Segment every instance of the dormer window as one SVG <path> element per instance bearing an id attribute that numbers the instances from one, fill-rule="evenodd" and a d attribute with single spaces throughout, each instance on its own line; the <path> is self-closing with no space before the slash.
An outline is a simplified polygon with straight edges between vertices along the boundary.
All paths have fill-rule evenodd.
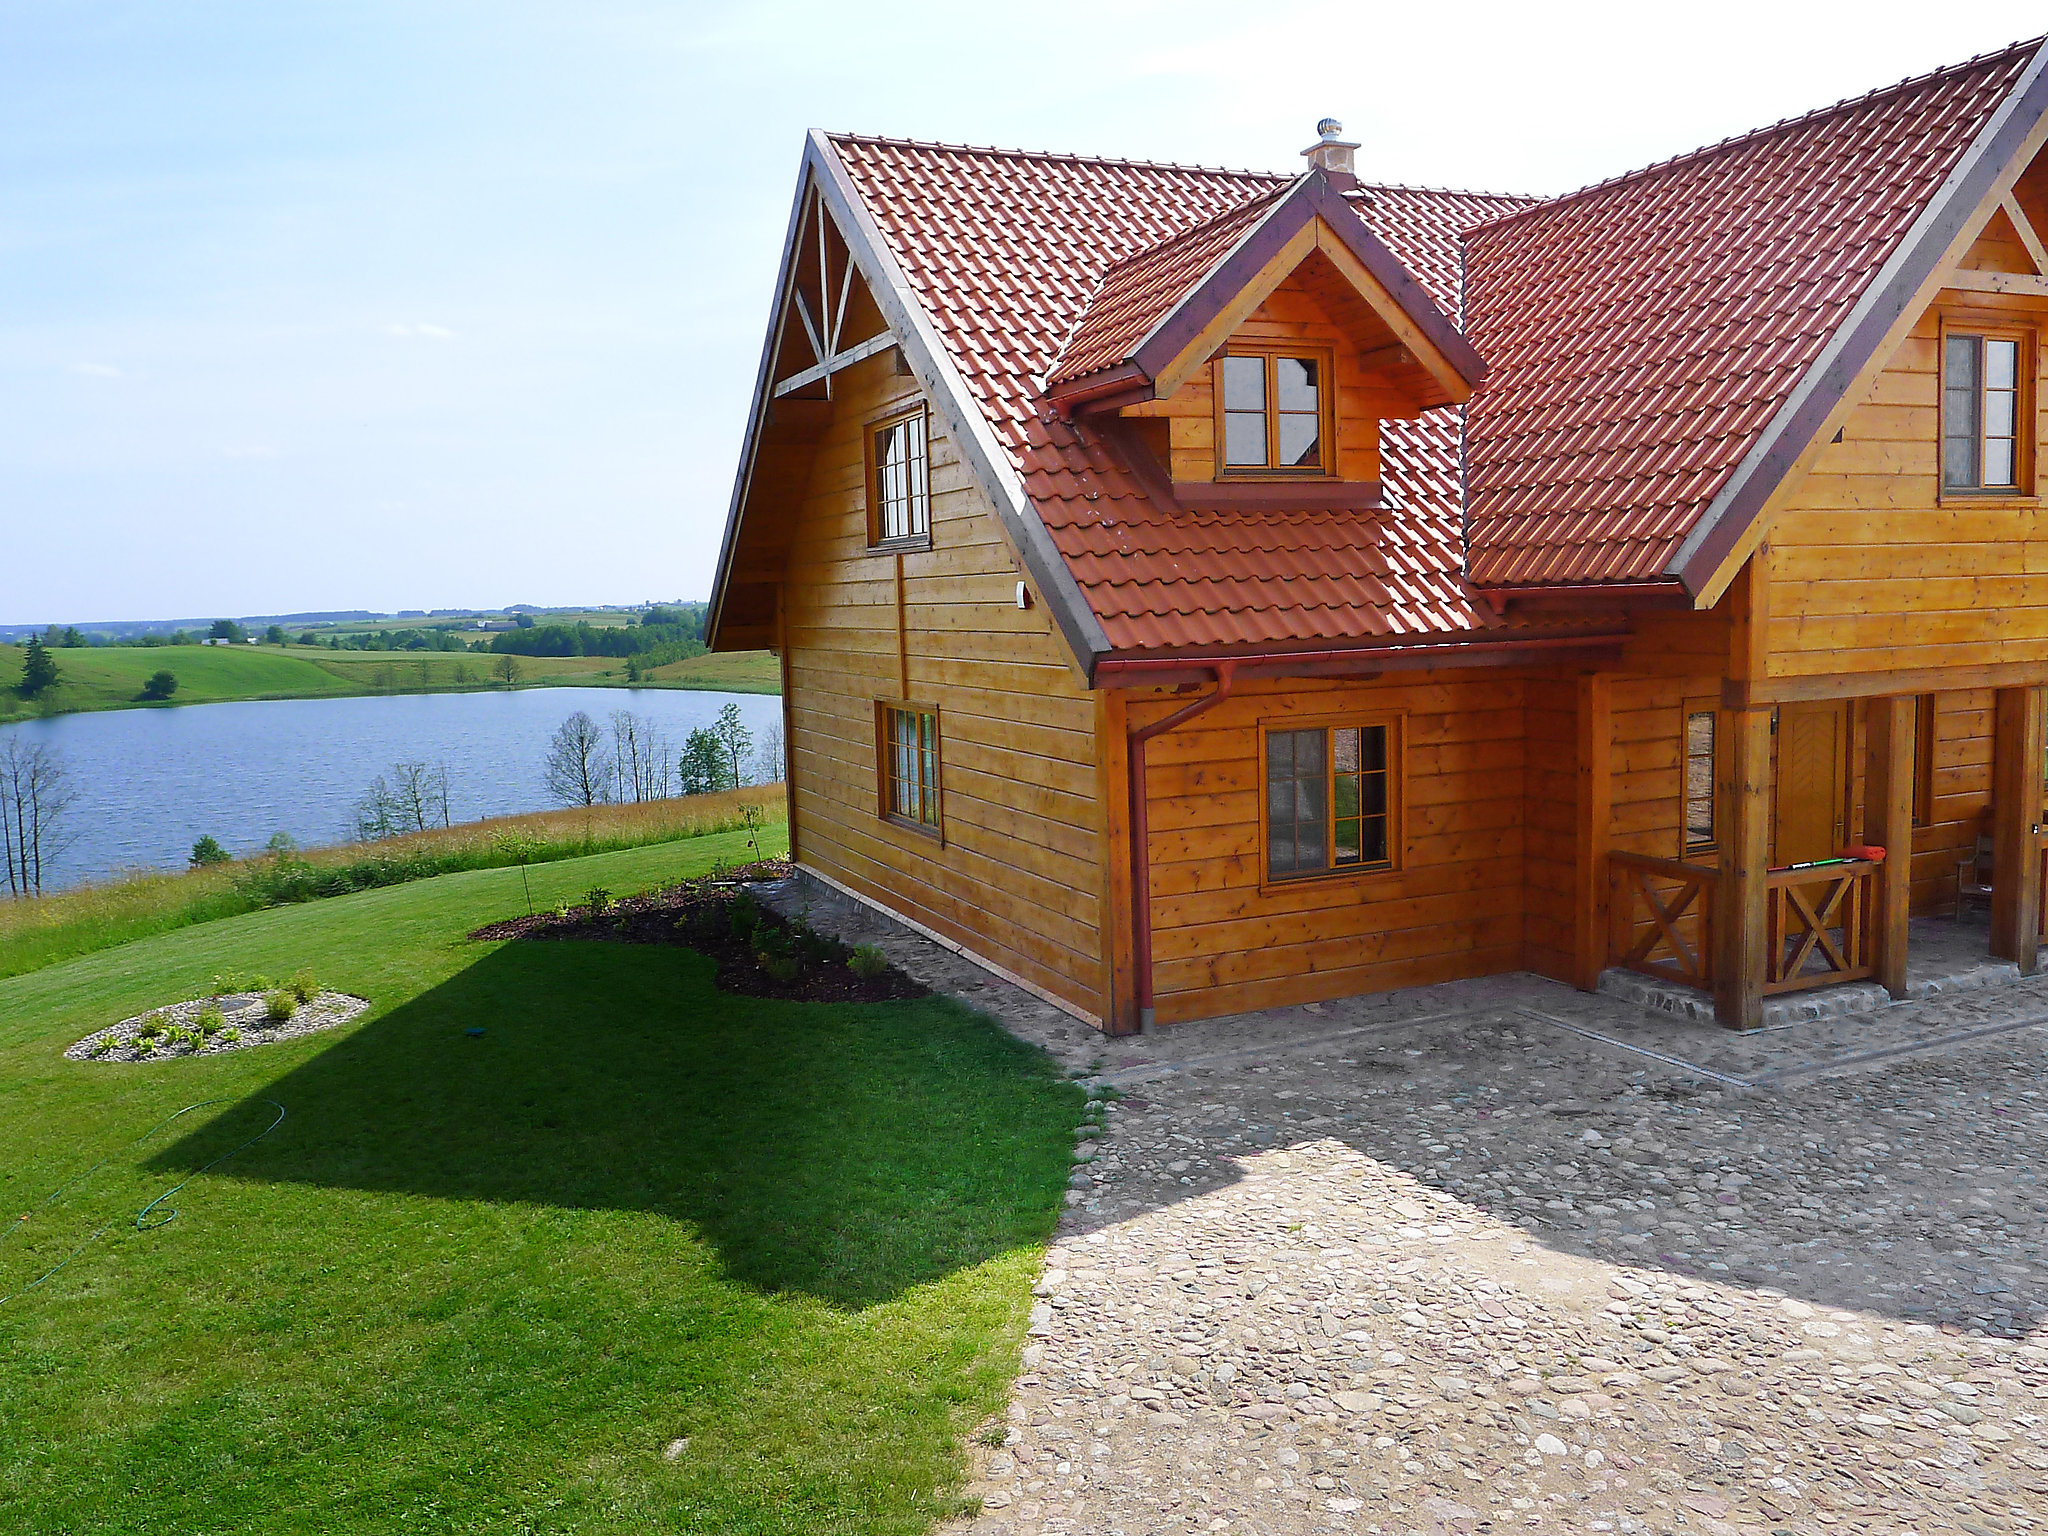
<path id="1" fill-rule="evenodd" d="M 1218 470 L 1222 475 L 1303 474 L 1320 475 L 1329 473 L 1328 427 L 1330 359 L 1326 352 L 1282 349 L 1233 350 L 1220 359 L 1219 426 L 1222 448 Z"/>

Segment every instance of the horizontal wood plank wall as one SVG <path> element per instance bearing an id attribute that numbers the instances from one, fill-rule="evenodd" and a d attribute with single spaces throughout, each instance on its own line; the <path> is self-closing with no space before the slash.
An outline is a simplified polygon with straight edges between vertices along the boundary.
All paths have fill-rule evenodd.
<path id="1" fill-rule="evenodd" d="M 1915 828 L 1913 841 L 1912 910 L 1919 914 L 1952 911 L 1956 894 L 1958 860 L 1974 854 L 1977 836 L 1990 833 L 1993 690 L 1959 690 L 1938 695 L 1931 822 Z"/>
<path id="2" fill-rule="evenodd" d="M 1332 350 L 1336 369 L 1337 473 L 1342 480 L 1359 481 L 1379 479 L 1379 421 L 1386 416 L 1404 417 L 1415 414 L 1415 406 L 1384 377 L 1362 369 L 1357 348 L 1323 311 L 1297 274 L 1270 295 L 1235 334 L 1243 340 L 1262 343 L 1298 341 Z M 1216 474 L 1214 375 L 1217 366 L 1213 361 L 1198 371 L 1170 398 L 1124 409 L 1123 415 L 1137 419 L 1162 418 L 1167 422 L 1170 475 L 1177 481 L 1212 481 Z"/>
<path id="3" fill-rule="evenodd" d="M 1770 528 L 1770 677 L 1787 678 L 2036 662 L 2048 678 L 2048 525 L 2038 506 L 1976 504 L 1939 494 L 1939 314 L 1930 312 L 1913 331 L 1843 427 L 1843 441 L 1822 447 L 1810 474 L 1792 488 Z M 1946 291 L 1943 296 L 1957 325 L 1961 309 L 2039 326 L 2048 321 L 2048 305 L 2004 296 Z"/>
<path id="4" fill-rule="evenodd" d="M 932 549 L 902 553 L 903 654 L 900 658 L 895 555 L 868 552 L 863 425 L 916 395 L 915 380 L 896 374 L 885 354 L 835 376 L 836 408 L 813 462 L 783 579 L 791 697 L 790 769 L 804 862 L 1099 1017 L 1103 1007 L 1102 810 L 1095 738 L 1096 708 L 1040 605 L 1021 611 L 1015 604 L 1016 565 L 991 508 L 934 417 L 930 438 Z M 899 663 L 908 670 L 908 699 L 940 711 L 943 844 L 880 817 L 874 701 L 900 695 Z"/>
<path id="5" fill-rule="evenodd" d="M 1368 684 L 1318 683 L 1252 684 L 1180 731 L 1156 738 L 1147 749 L 1156 1016 L 1163 1023 L 1516 970 L 1524 956 L 1524 685 L 1520 676 L 1421 673 Z M 1404 718 L 1407 762 L 1403 868 L 1393 873 L 1262 885 L 1259 722 L 1394 712 Z M 1167 694 L 1138 694 L 1127 707 L 1133 726 L 1157 719 L 1186 701 Z"/>
<path id="6" fill-rule="evenodd" d="M 1574 678 L 1531 677 L 1525 684 L 1524 871 L 1527 911 L 1524 936 L 1526 968 L 1563 981 L 1571 979 L 1576 939 L 1573 907 L 1576 854 L 1577 740 L 1578 687 Z"/>
<path id="7" fill-rule="evenodd" d="M 1688 858 L 1685 849 L 1683 790 L 1683 717 L 1688 701 L 1718 702 L 1722 682 L 1718 673 L 1695 676 L 1627 676 L 1615 678 L 1612 692 L 1613 746 L 1611 760 L 1611 850 L 1713 866 L 1712 853 Z M 1689 913 L 1679 927 L 1695 946 L 1701 939 L 1697 913 Z M 1639 938 L 1653 925 L 1637 906 L 1633 930 Z M 1666 893 L 1676 888 L 1675 882 L 1653 880 L 1653 886 Z"/>

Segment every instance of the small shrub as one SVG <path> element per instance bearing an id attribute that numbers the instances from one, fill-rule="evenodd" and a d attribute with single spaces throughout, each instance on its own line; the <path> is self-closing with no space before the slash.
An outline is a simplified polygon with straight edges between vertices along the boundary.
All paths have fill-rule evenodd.
<path id="1" fill-rule="evenodd" d="M 710 878 L 713 882 L 722 883 L 730 879 L 733 872 L 737 867 L 731 860 L 721 856 L 713 860 L 710 872 Z"/>
<path id="2" fill-rule="evenodd" d="M 221 844 L 211 835 L 204 835 L 195 841 L 189 856 L 189 866 L 195 869 L 209 867 L 229 862 L 230 856 Z"/>
<path id="3" fill-rule="evenodd" d="M 195 1016 L 194 1022 L 201 1036 L 209 1039 L 223 1030 L 225 1026 L 225 1015 L 217 1005 L 208 1005 Z"/>
<path id="4" fill-rule="evenodd" d="M 265 1018 L 271 1022 L 281 1024 L 289 1021 L 297 1010 L 300 1001 L 290 989 L 278 989 L 268 993 L 265 998 Z"/>
<path id="5" fill-rule="evenodd" d="M 794 957 L 785 956 L 763 960 L 763 969 L 773 980 L 785 984 L 796 980 L 802 968 Z"/>
<path id="6" fill-rule="evenodd" d="M 608 889 L 598 886 L 592 886 L 585 894 L 585 900 L 588 913 L 592 919 L 601 919 L 613 908 L 614 900 Z"/>
<path id="7" fill-rule="evenodd" d="M 729 919 L 732 935 L 736 940 L 745 941 L 753 934 L 760 921 L 760 908 L 750 893 L 742 892 L 729 904 Z"/>
<path id="8" fill-rule="evenodd" d="M 228 1028 L 221 1033 L 220 1038 L 223 1042 L 232 1044 L 240 1041 L 242 1037 L 241 1032 L 238 1028 Z"/>
<path id="9" fill-rule="evenodd" d="M 859 977 L 865 980 L 874 980 L 889 969 L 889 961 L 881 948 L 873 944 L 861 944 L 852 949 L 847 962 L 850 969 Z"/>
<path id="10" fill-rule="evenodd" d="M 807 963 L 824 966 L 837 963 L 846 958 L 847 950 L 837 939 L 820 933 L 800 922 L 793 928 L 793 940 L 796 953 Z"/>
<path id="11" fill-rule="evenodd" d="M 152 1014 L 143 1020 L 136 1032 L 138 1039 L 154 1041 L 165 1033 L 165 1024 L 161 1014 Z"/>
<path id="12" fill-rule="evenodd" d="M 156 1043 L 153 1039 L 145 1038 L 137 1038 L 132 1043 L 138 1055 L 145 1057 L 152 1055 L 156 1049 Z"/>
<path id="13" fill-rule="evenodd" d="M 117 1040 L 109 1035 L 98 1040 L 89 1048 L 87 1055 L 91 1058 L 97 1058 L 103 1056 L 115 1046 Z"/>
<path id="14" fill-rule="evenodd" d="M 791 945 L 788 937 L 783 931 L 766 924 L 760 924 L 752 934 L 752 945 L 757 961 L 765 966 L 772 961 L 791 958 Z"/>
<path id="15" fill-rule="evenodd" d="M 159 701 L 168 700 L 175 692 L 178 686 L 176 676 L 169 669 L 158 669 L 145 683 L 142 690 L 142 698 L 151 701 Z"/>
<path id="16" fill-rule="evenodd" d="M 320 988 L 317 979 L 310 970 L 303 969 L 293 975 L 288 985 L 289 989 L 301 1004 L 310 1003 L 319 994 Z"/>

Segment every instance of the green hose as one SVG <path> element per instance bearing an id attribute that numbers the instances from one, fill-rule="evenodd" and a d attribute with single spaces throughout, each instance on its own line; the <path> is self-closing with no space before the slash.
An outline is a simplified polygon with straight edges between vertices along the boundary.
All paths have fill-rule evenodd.
<path id="1" fill-rule="evenodd" d="M 155 1231 L 176 1219 L 179 1213 L 175 1208 L 153 1221 L 148 1219 L 157 1207 L 187 1186 L 195 1178 L 207 1172 L 270 1134 L 285 1119 L 285 1107 L 273 1099 L 258 1100 L 276 1110 L 276 1116 L 261 1132 L 189 1173 L 137 1211 L 131 1223 L 137 1232 Z M 118 1224 L 110 1222 L 92 1233 L 55 1266 L 30 1283 L 0 1297 L 0 1307 L 37 1288 L 58 1274 L 85 1250 Z M 191 1104 L 154 1125 L 122 1150 L 137 1147 L 177 1120 L 198 1109 L 236 1101 L 226 1098 L 217 1098 Z M 60 1184 L 42 1203 L 46 1207 L 54 1203 L 67 1191 L 85 1182 L 115 1157 L 111 1154 L 83 1172 Z M 30 1220 L 28 1213 L 0 1231 L 0 1245 L 5 1243 Z"/>

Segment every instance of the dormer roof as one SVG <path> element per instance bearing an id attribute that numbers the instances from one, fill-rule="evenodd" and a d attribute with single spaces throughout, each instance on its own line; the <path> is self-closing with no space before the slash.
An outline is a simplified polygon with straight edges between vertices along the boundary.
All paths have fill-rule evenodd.
<path id="1" fill-rule="evenodd" d="M 1421 405 L 1462 403 L 1485 375 L 1484 363 L 1454 324 L 1359 214 L 1360 202 L 1340 194 L 1325 171 L 1316 169 L 1109 266 L 1049 373 L 1047 396 L 1061 404 L 1106 389 L 1164 397 L 1214 350 L 1203 343 L 1216 329 L 1254 308 L 1313 251 L 1322 251 L 1380 327 L 1388 328 L 1425 362 Z"/>

